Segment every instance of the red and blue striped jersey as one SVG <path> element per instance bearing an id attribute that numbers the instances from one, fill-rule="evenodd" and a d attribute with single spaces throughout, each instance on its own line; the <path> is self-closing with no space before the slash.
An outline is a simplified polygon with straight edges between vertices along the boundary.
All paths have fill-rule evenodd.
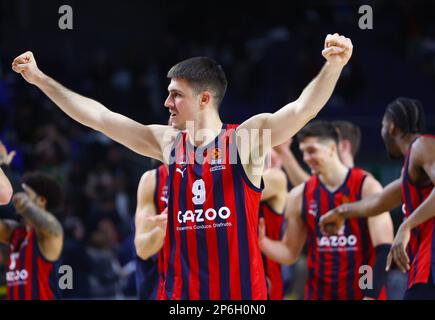
<path id="1" fill-rule="evenodd" d="M 258 243 L 258 214 L 262 188 L 258 188 L 250 182 L 241 164 L 236 145 L 236 125 L 224 125 L 220 133 L 212 142 L 203 147 L 195 147 L 190 143 L 187 132 L 181 132 L 175 140 L 171 153 L 168 183 L 169 188 L 168 221 L 164 249 L 167 268 L 165 275 L 165 299 L 211 299 L 215 300 L 226 299 L 267 299 L 266 282 L 261 253 Z"/>
<path id="2" fill-rule="evenodd" d="M 432 272 L 432 278 L 435 284 L 435 234 L 434 230 L 435 222 L 435 218 L 431 218 L 412 230 L 409 245 L 408 243 L 407 251 L 411 262 L 408 279 L 408 288 L 418 283 L 428 283 Z M 411 215 L 431 193 L 434 186 L 432 183 L 422 186 L 418 186 L 413 183 L 409 176 L 409 161 L 412 150 L 412 143 L 404 162 L 402 178 L 402 200 L 404 204 L 403 208 L 406 219 Z M 423 135 L 434 138 L 434 135 Z"/>
<path id="3" fill-rule="evenodd" d="M 39 248 L 35 231 L 32 229 L 28 231 L 26 226 L 19 226 L 12 232 L 9 248 L 8 269 L 6 274 L 7 296 L 9 300 L 51 300 L 60 298 L 60 291 L 58 285 L 58 275 L 59 261 L 51 262 L 46 259 L 41 253 Z"/>
<path id="4" fill-rule="evenodd" d="M 359 268 L 363 265 L 374 266 L 375 252 L 371 241 L 366 218 L 359 218 L 347 219 L 344 226 L 338 235 L 324 236 L 319 229 L 319 218 L 332 209 L 342 204 L 360 200 L 363 183 L 368 174 L 362 170 L 355 167 L 349 170 L 345 180 L 341 186 L 333 192 L 329 191 L 317 176 L 312 176 L 306 183 L 304 187 L 302 206 L 302 217 L 307 227 L 308 260 L 308 276 L 305 288 L 305 299 L 313 300 L 348 299 L 363 299 L 363 292 L 359 285 Z"/>
<path id="5" fill-rule="evenodd" d="M 282 275 L 281 264 L 278 263 L 263 255 L 263 260 L 266 276 L 268 280 L 268 284 L 269 298 L 272 300 L 282 300 L 284 295 L 284 287 Z M 266 236 L 271 239 L 279 241 L 281 239 L 282 231 L 282 227 L 284 219 L 283 212 L 280 213 L 276 211 L 265 201 L 260 203 L 260 209 L 259 216 L 265 219 L 266 232 Z"/>
<path id="6" fill-rule="evenodd" d="M 159 250 L 161 251 L 146 260 L 141 259 L 140 257 L 136 256 L 136 285 L 139 299 L 146 300 L 156 300 L 159 296 L 159 291 L 161 290 L 162 282 L 162 278 L 164 273 L 163 250 Z M 154 204 L 157 214 L 163 212 L 167 205 L 168 189 L 167 184 L 168 171 L 166 165 L 162 165 L 157 168 L 155 173 L 156 181 L 154 192 Z"/>

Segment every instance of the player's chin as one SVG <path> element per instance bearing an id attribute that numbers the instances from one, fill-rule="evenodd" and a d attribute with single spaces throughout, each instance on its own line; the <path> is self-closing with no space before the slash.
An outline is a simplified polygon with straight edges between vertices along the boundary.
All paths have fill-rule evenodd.
<path id="1" fill-rule="evenodd" d="M 185 126 L 185 123 L 184 122 L 180 122 L 178 118 L 177 117 L 176 115 L 175 117 L 171 117 L 171 124 L 173 128 L 180 130 L 184 130 Z"/>

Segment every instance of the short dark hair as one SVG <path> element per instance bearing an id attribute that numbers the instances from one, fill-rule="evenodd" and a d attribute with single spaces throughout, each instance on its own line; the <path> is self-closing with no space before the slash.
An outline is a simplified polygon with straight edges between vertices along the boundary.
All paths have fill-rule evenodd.
<path id="1" fill-rule="evenodd" d="M 400 129 L 403 134 L 414 133 L 424 133 L 426 129 L 426 122 L 425 113 L 422 105 L 419 100 L 402 97 L 399 97 L 388 105 L 386 109 L 385 115 Z"/>
<path id="2" fill-rule="evenodd" d="M 311 122 L 301 129 L 297 135 L 298 140 L 301 141 L 308 137 L 315 137 L 321 140 L 333 140 L 337 145 L 339 140 L 337 131 L 333 125 L 329 122 L 320 120 L 315 121 Z"/>
<path id="3" fill-rule="evenodd" d="M 197 94 L 198 93 L 205 90 L 209 90 L 213 92 L 213 97 L 216 102 L 216 105 L 219 106 L 223 99 L 227 88 L 227 80 L 224 72 L 221 66 L 213 59 L 206 57 L 194 57 L 182 61 L 173 66 L 168 72 L 167 77 L 170 78 L 181 78 L 187 80 Z"/>
<path id="4" fill-rule="evenodd" d="M 30 187 L 40 196 L 46 198 L 46 209 L 51 212 L 53 212 L 58 209 L 62 201 L 63 196 L 61 188 L 58 182 L 54 178 L 47 174 L 40 172 L 31 172 L 25 174 L 22 179 L 22 182 Z"/>
<path id="5" fill-rule="evenodd" d="M 350 142 L 352 155 L 355 157 L 359 150 L 361 142 L 361 131 L 360 127 L 356 125 L 349 121 L 338 120 L 332 121 L 332 125 L 337 129 L 339 138 L 341 140 L 349 140 Z"/>

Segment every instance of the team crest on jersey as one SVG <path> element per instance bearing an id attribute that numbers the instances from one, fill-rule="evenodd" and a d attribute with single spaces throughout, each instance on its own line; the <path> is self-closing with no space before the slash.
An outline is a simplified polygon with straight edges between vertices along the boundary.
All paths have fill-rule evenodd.
<path id="1" fill-rule="evenodd" d="M 308 208 L 308 214 L 312 215 L 312 216 L 316 217 L 318 212 L 318 207 L 316 201 L 313 200 L 309 203 Z"/>

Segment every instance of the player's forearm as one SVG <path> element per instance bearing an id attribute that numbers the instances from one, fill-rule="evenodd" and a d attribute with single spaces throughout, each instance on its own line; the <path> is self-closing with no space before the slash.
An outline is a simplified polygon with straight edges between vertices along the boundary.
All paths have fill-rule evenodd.
<path id="1" fill-rule="evenodd" d="M 433 189 L 431 193 L 419 207 L 403 222 L 404 226 L 411 230 L 432 218 L 435 217 L 435 189 Z"/>
<path id="2" fill-rule="evenodd" d="M 64 112 L 72 118 L 82 124 L 97 130 L 101 131 L 101 115 L 109 110 L 100 103 L 92 99 L 83 96 L 68 89 L 58 82 L 41 72 L 35 85 L 43 92 Z"/>
<path id="3" fill-rule="evenodd" d="M 342 67 L 334 66 L 326 62 L 319 73 L 309 84 L 303 91 L 297 101 L 298 101 L 297 105 L 300 110 L 299 112 L 306 115 L 306 117 L 311 118 L 315 117 L 319 111 L 323 108 L 331 96 L 342 71 Z"/>
<path id="4" fill-rule="evenodd" d="M 311 81 L 303 91 L 297 100 L 288 104 L 270 116 L 265 126 L 271 130 L 272 142 L 272 147 L 281 144 L 292 136 L 304 126 L 308 122 L 316 116 L 318 112 L 322 109 L 332 94 L 333 91 L 342 69 L 341 67 L 332 66 L 327 62 L 322 68 L 318 75 Z"/>
<path id="5" fill-rule="evenodd" d="M 295 263 L 298 259 L 298 255 L 293 252 L 284 242 L 272 240 L 268 238 L 264 238 L 260 243 L 260 247 L 263 253 L 269 258 L 281 264 L 291 265 Z"/>
<path id="6" fill-rule="evenodd" d="M 303 183 L 309 179 L 309 175 L 302 168 L 299 164 L 297 160 L 291 152 L 286 152 L 282 154 L 280 154 L 282 161 L 283 167 L 289 179 L 293 186 L 296 186 L 302 183 Z"/>
<path id="7" fill-rule="evenodd" d="M 59 221 L 50 213 L 39 207 L 31 201 L 27 201 L 22 208 L 17 209 L 17 213 L 23 217 L 28 223 L 34 227 L 37 232 L 50 236 L 60 236 L 64 233 L 61 225 Z"/>
<path id="8" fill-rule="evenodd" d="M 345 218 L 362 217 L 369 217 L 379 215 L 385 212 L 390 211 L 397 207 L 401 204 L 400 184 L 400 180 L 396 180 L 385 187 L 381 192 L 372 194 L 369 196 L 357 202 L 346 204 L 340 207 L 339 208 L 340 212 Z"/>
<path id="9" fill-rule="evenodd" d="M 144 260 L 145 260 L 152 256 L 160 251 L 163 246 L 165 236 L 165 232 L 159 227 L 155 227 L 150 231 L 146 232 L 136 235 L 135 240 L 135 246 L 137 255 Z"/>

